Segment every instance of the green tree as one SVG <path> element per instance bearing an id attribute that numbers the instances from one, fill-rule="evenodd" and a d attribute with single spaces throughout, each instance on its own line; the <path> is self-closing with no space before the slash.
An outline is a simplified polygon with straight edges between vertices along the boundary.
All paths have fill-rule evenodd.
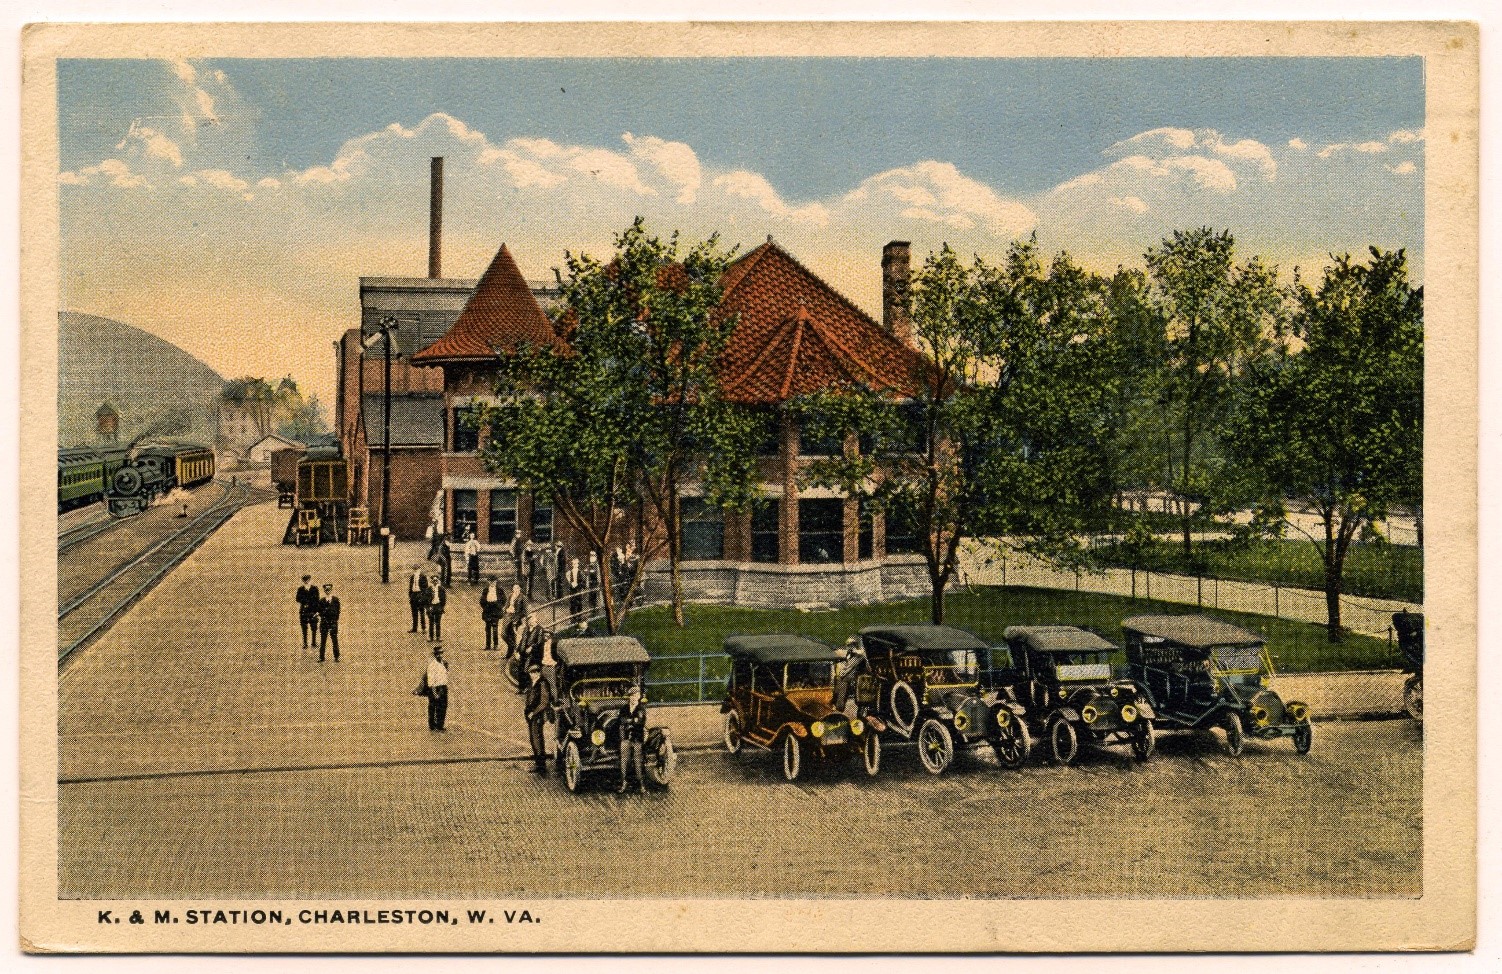
<path id="1" fill-rule="evenodd" d="M 981 533 L 1003 535 L 1017 548 L 1058 557 L 1073 549 L 1090 512 L 1098 512 L 1110 495 L 1116 403 L 1114 377 L 1120 358 L 1109 311 L 1107 283 L 1060 255 L 1045 268 L 1032 241 L 1013 244 L 1002 267 L 990 267 L 978 257 L 967 266 L 948 245 L 926 259 L 907 296 L 914 332 L 929 361 L 912 381 L 913 391 L 850 386 L 808 397 L 797 405 L 800 420 L 820 438 L 847 431 L 846 455 L 813 462 L 804 475 L 810 483 L 839 487 L 913 529 L 929 573 L 932 622 L 943 622 L 945 590 L 953 578 L 962 541 Z"/>
<path id="2" fill-rule="evenodd" d="M 1276 281 L 1276 270 L 1255 257 L 1237 265 L 1233 235 L 1206 228 L 1177 232 L 1144 255 L 1148 271 L 1148 301 L 1163 330 L 1163 362 L 1157 385 L 1156 401 L 1160 411 L 1164 486 L 1177 495 L 1181 506 L 1184 552 L 1191 555 L 1196 504 L 1202 518 L 1215 502 L 1233 502 L 1225 490 L 1228 485 L 1216 433 L 1225 420 L 1238 374 L 1269 351 L 1272 337 L 1286 324 L 1285 294 Z"/>
<path id="3" fill-rule="evenodd" d="M 1417 503 L 1422 497 L 1423 294 L 1408 283 L 1405 252 L 1385 252 L 1373 247 L 1369 263 L 1353 263 L 1349 255 L 1337 256 L 1314 288 L 1298 279 L 1292 290 L 1295 303 L 1291 332 L 1301 346 L 1252 365 L 1224 434 L 1228 456 L 1251 475 L 1262 491 L 1261 516 L 1278 519 L 1303 535 L 1318 549 L 1323 564 L 1329 640 L 1342 639 L 1340 603 L 1344 565 L 1351 544 L 1395 503 Z M 1321 529 L 1316 533 L 1305 531 L 1287 514 L 1286 501 L 1297 499 L 1315 512 Z"/>

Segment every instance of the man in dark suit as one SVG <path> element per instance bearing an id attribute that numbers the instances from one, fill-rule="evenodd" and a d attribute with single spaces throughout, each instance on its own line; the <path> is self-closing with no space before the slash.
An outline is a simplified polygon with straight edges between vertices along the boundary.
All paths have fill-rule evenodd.
<path id="1" fill-rule="evenodd" d="M 414 563 L 408 581 L 408 593 L 411 612 L 411 624 L 410 633 L 417 633 L 427 625 L 424 616 L 428 599 L 429 583 L 426 575 L 422 572 L 420 564 Z"/>
<path id="2" fill-rule="evenodd" d="M 551 684 L 542 674 L 542 666 L 533 664 L 526 671 L 531 683 L 524 700 L 524 715 L 528 723 L 529 739 L 533 756 L 535 771 L 540 774 L 545 773 L 547 757 L 544 731 L 546 724 L 554 720 L 554 698 Z"/>
<path id="3" fill-rule="evenodd" d="M 319 606 L 319 615 L 321 626 L 319 649 L 319 661 L 324 663 L 326 647 L 332 642 L 333 661 L 338 662 L 340 657 L 338 637 L 338 629 L 341 610 L 340 601 L 333 593 L 333 584 L 325 584 Z"/>
<path id="4" fill-rule="evenodd" d="M 485 634 L 485 650 L 490 651 L 498 649 L 500 643 L 498 628 L 505 604 L 505 600 L 495 576 L 490 577 L 480 596 L 480 605 Z"/>
<path id="5" fill-rule="evenodd" d="M 514 536 L 510 546 L 510 552 L 514 567 L 516 584 L 522 584 L 523 563 L 526 548 L 526 544 L 522 533 L 519 529 Z"/>
<path id="6" fill-rule="evenodd" d="M 307 648 L 318 641 L 319 634 L 318 629 L 319 605 L 321 600 L 317 585 L 313 584 L 310 575 L 303 575 L 302 584 L 296 592 L 303 647 Z"/>
<path id="7" fill-rule="evenodd" d="M 620 735 L 620 781 L 616 793 L 624 793 L 627 789 L 628 767 L 634 768 L 639 791 L 645 793 L 646 789 L 643 765 L 643 751 L 646 729 L 646 708 L 642 703 L 642 693 L 638 686 L 633 685 L 629 690 L 627 700 L 619 712 L 618 723 Z"/>
<path id="8" fill-rule="evenodd" d="M 446 608 L 447 590 L 442 581 L 441 577 L 435 576 L 432 580 L 429 591 L 429 600 L 427 609 L 428 639 L 433 641 L 442 640 L 441 632 L 442 618 Z"/>

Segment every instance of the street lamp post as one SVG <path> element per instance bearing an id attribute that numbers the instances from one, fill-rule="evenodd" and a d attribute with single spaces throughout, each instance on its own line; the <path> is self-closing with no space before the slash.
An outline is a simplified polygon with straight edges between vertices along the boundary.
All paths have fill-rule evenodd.
<path id="1" fill-rule="evenodd" d="M 381 502 L 379 513 L 379 533 L 382 540 L 380 564 L 381 580 L 383 584 L 389 583 L 389 572 L 391 533 L 387 521 L 389 507 L 390 489 L 391 407 L 391 365 L 393 357 L 393 333 L 399 330 L 399 321 L 389 316 L 382 319 L 379 331 L 370 333 L 362 339 L 362 346 L 368 349 L 378 335 L 383 338 L 384 366 L 382 483 Z"/>

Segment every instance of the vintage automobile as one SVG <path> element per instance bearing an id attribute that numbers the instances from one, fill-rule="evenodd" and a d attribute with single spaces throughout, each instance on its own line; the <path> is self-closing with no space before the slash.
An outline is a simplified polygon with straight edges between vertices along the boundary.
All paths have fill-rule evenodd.
<path id="1" fill-rule="evenodd" d="M 1228 623 L 1203 615 L 1166 616 L 1146 615 L 1123 619 L 1129 675 L 1147 690 L 1156 708 L 1159 728 L 1167 730 L 1224 730 L 1227 751 L 1234 756 L 1242 753 L 1247 733 L 1264 740 L 1290 736 L 1297 753 L 1307 754 L 1313 741 L 1308 705 L 1297 701 L 1284 701 L 1269 686 L 1274 673 L 1263 637 Z"/>
<path id="2" fill-rule="evenodd" d="M 921 763 L 928 772 L 939 775 L 952 763 L 956 752 L 990 745 L 1003 768 L 1020 768 L 1027 760 L 1031 742 L 1022 707 L 982 684 L 981 675 L 991 664 L 991 646 L 966 631 L 938 625 L 883 625 L 861 629 L 858 639 L 871 669 L 857 679 L 855 694 L 859 713 L 881 717 L 891 737 L 916 742 Z"/>
<path id="3" fill-rule="evenodd" d="M 641 643 L 632 637 L 614 636 L 609 637 L 560 639 L 555 645 L 552 677 L 556 691 L 558 759 L 568 791 L 578 792 L 587 772 L 606 771 L 613 777 L 619 773 L 620 749 L 618 717 L 632 685 L 645 688 L 644 681 L 651 658 Z M 676 764 L 676 754 L 667 728 L 648 726 L 643 747 L 643 766 L 649 781 L 659 788 L 667 788 Z"/>
<path id="4" fill-rule="evenodd" d="M 1096 746 L 1129 745 L 1136 760 L 1145 762 L 1155 750 L 1155 709 L 1148 697 L 1134 681 L 1114 678 L 1111 658 L 1118 648 L 1096 633 L 1071 625 L 1009 626 L 1003 634 L 1012 654 L 1010 667 L 997 667 L 995 681 L 1007 695 L 1025 708 L 1028 723 L 1047 739 L 1053 761 L 1065 766 L 1075 761 L 1081 742 Z"/>
<path id="5" fill-rule="evenodd" d="M 1393 614 L 1392 619 L 1400 651 L 1404 657 L 1407 671 L 1410 675 L 1404 683 L 1403 693 L 1405 711 L 1415 720 L 1423 721 L 1423 670 L 1425 646 L 1424 617 L 1422 613 L 1401 612 Z"/>
<path id="6" fill-rule="evenodd" d="M 831 646 L 795 635 L 772 634 L 728 637 L 722 645 L 732 664 L 722 711 L 725 715 L 724 742 L 730 754 L 738 754 L 748 745 L 764 750 L 781 752 L 783 774 L 788 781 L 798 780 L 810 756 L 833 761 L 859 757 L 868 776 L 879 773 L 883 722 L 877 717 L 850 717 L 833 707 L 836 655 Z"/>

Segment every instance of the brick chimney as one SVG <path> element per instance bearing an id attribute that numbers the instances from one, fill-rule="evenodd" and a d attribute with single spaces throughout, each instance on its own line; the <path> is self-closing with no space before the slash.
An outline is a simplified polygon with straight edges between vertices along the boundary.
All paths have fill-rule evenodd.
<path id="1" fill-rule="evenodd" d="M 912 325 L 907 310 L 907 300 L 910 277 L 910 243 L 905 241 L 892 241 L 884 246 L 882 260 L 883 302 L 883 326 L 886 331 L 908 346 L 913 344 Z"/>
<path id="2" fill-rule="evenodd" d="M 441 242 L 443 199 L 443 157 L 432 157 L 430 176 L 430 222 L 428 278 L 441 278 Z"/>

